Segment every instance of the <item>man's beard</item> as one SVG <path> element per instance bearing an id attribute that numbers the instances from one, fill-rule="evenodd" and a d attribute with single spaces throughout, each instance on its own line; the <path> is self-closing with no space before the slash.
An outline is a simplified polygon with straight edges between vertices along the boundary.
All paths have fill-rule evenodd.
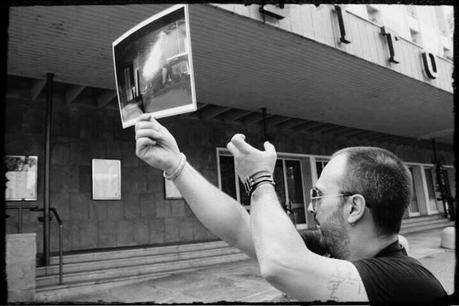
<path id="1" fill-rule="evenodd" d="M 331 257 L 338 259 L 347 259 L 350 254 L 349 247 L 349 238 L 347 233 L 345 229 L 345 221 L 342 215 L 342 208 L 339 208 L 326 220 L 320 224 L 320 228 L 322 235 L 324 243 Z"/>

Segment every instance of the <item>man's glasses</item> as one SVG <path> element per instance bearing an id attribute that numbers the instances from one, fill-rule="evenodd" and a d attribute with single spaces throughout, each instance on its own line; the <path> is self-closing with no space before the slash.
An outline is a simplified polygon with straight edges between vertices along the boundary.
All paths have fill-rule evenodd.
<path id="1" fill-rule="evenodd" d="M 355 194 L 353 193 L 347 193 L 349 192 L 338 194 L 321 196 L 318 190 L 313 188 L 311 189 L 310 190 L 310 200 L 313 212 L 317 212 L 318 207 L 320 200 L 320 199 L 324 198 L 335 197 L 342 197 L 351 196 Z"/>

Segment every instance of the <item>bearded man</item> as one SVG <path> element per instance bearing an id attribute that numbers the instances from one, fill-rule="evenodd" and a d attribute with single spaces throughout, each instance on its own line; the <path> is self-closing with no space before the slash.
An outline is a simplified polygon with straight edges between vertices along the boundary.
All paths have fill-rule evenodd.
<path id="1" fill-rule="evenodd" d="M 311 191 L 309 211 L 313 213 L 319 228 L 318 234 L 301 236 L 281 207 L 274 188 L 273 173 L 277 156 L 274 146 L 266 141 L 263 152 L 246 143 L 243 134 L 234 135 L 227 147 L 234 157 L 237 173 L 249 194 L 251 206 L 250 214 L 235 200 L 211 184 L 188 163 L 184 154 L 180 151 L 174 138 L 167 129 L 145 113 L 136 125 L 136 155 L 153 167 L 163 170 L 165 178 L 173 181 L 196 216 L 209 230 L 223 240 L 257 260 L 262 276 L 275 287 L 299 301 L 379 302 L 437 302 L 446 298 L 446 293 L 438 280 L 415 259 L 408 256 L 397 240 L 403 214 L 409 203 L 412 188 L 410 173 L 399 158 L 387 150 L 371 147 L 356 147 L 343 149 L 334 154 Z M 323 256 L 310 250 L 327 252 L 330 256 Z"/>

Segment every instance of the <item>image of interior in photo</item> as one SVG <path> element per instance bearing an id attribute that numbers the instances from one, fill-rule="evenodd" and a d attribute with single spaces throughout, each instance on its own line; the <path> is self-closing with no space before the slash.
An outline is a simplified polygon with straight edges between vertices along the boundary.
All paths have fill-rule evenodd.
<path id="1" fill-rule="evenodd" d="M 189 49 L 185 16 L 185 8 L 182 7 L 141 27 L 126 37 L 114 46 L 114 54 L 119 101 L 123 127 L 131 126 L 135 123 L 135 119 L 143 113 L 151 113 L 156 117 L 162 117 L 180 112 L 178 108 L 187 105 L 193 105 L 192 86 Z"/>

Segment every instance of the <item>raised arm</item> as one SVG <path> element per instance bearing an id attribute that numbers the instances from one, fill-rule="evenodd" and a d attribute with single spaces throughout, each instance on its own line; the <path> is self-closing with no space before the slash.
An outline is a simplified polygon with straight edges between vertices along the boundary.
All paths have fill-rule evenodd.
<path id="1" fill-rule="evenodd" d="M 250 232 L 249 216 L 246 210 L 235 200 L 211 184 L 197 171 L 187 162 L 180 174 L 173 180 L 175 184 L 191 209 L 203 225 L 220 238 L 233 246 L 238 248 L 250 256 L 255 258 L 255 253 Z M 177 144 L 174 138 L 168 130 L 149 115 L 145 114 L 140 117 L 140 121 L 135 125 L 136 135 L 136 152 L 137 156 L 153 167 L 163 170 L 167 174 L 172 174 L 177 169 L 180 159 L 180 152 Z"/>
<path id="2" fill-rule="evenodd" d="M 358 271 L 353 264 L 347 261 L 328 258 L 315 254 L 308 249 L 292 223 L 281 207 L 273 186 L 269 184 L 260 184 L 251 195 L 251 227 L 252 235 L 261 273 L 272 285 L 285 292 L 290 296 L 303 301 L 325 300 L 344 301 L 368 301 L 367 295 Z M 244 135 L 236 134 L 228 145 L 228 148 L 234 156 L 238 175 L 243 181 L 259 171 L 266 171 L 273 173 L 276 157 L 275 147 L 265 141 L 265 151 L 260 151 L 246 143 Z"/>

